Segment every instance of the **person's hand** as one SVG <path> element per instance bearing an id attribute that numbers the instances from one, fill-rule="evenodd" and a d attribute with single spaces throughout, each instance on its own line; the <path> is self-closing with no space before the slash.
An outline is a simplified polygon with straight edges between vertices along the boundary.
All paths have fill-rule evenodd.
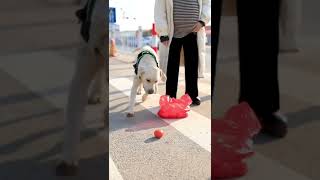
<path id="1" fill-rule="evenodd" d="M 162 44 L 167 47 L 168 47 L 169 43 L 169 41 L 163 41 Z"/>
<path id="2" fill-rule="evenodd" d="M 192 32 L 197 32 L 204 26 L 199 22 L 197 22 L 193 27 Z"/>

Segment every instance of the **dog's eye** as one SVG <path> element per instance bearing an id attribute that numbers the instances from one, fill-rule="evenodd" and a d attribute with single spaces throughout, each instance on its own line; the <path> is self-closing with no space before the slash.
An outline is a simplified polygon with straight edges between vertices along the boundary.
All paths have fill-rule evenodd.
<path id="1" fill-rule="evenodd" d="M 147 79 L 147 82 L 151 82 L 151 80 L 149 79 Z"/>

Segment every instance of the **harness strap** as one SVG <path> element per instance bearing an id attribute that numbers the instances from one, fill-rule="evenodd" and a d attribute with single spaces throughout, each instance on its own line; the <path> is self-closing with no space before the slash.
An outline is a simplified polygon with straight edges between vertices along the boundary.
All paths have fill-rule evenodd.
<path id="1" fill-rule="evenodd" d="M 90 19 L 92 15 L 92 13 L 96 0 L 90 0 L 88 1 L 87 14 L 86 21 L 90 21 Z"/>
<path id="2" fill-rule="evenodd" d="M 84 41 L 87 42 L 89 41 L 91 21 L 91 19 L 93 11 L 96 1 L 97 0 L 87 0 L 85 7 L 76 11 L 76 16 L 77 16 L 79 20 L 79 24 L 81 21 L 80 33 Z"/>
<path id="3" fill-rule="evenodd" d="M 137 62 L 133 65 L 135 74 L 139 73 L 138 72 L 138 66 L 140 62 L 140 60 L 141 60 L 143 56 L 147 55 L 151 55 L 154 60 L 155 61 L 158 68 L 159 68 L 159 65 L 156 59 L 155 55 L 148 51 L 143 51 L 139 53 L 137 58 Z"/>

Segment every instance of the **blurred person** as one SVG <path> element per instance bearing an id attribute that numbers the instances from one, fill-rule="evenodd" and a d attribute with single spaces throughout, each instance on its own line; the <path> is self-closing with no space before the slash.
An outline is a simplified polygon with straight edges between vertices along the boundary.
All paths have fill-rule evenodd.
<path id="1" fill-rule="evenodd" d="M 154 14 L 156 30 L 160 37 L 160 41 L 161 41 L 159 50 L 160 60 L 160 66 L 167 76 L 166 89 L 166 94 L 172 97 L 176 97 L 178 81 L 180 58 L 182 46 L 183 47 L 186 85 L 186 93 L 191 97 L 193 105 L 200 105 L 201 102 L 198 96 L 198 86 L 199 66 L 199 62 L 204 62 L 206 50 L 205 45 L 205 25 L 208 24 L 211 18 L 211 0 L 156 0 L 155 3 Z"/>
<path id="2" fill-rule="evenodd" d="M 212 102 L 213 102 L 215 87 L 216 66 L 217 62 L 218 52 L 219 36 L 220 32 L 220 24 L 222 12 L 222 6 L 223 0 L 215 0 L 212 6 L 214 7 L 213 11 L 212 22 L 212 30 L 213 28 L 212 35 L 212 57 L 213 61 L 211 65 L 212 65 L 212 83 L 212 87 L 211 92 L 212 96 Z M 213 105 L 212 107 L 212 113 L 213 111 Z"/>
<path id="3" fill-rule="evenodd" d="M 142 28 L 140 25 L 138 29 L 136 32 L 136 40 L 137 48 L 139 49 L 143 47 L 143 35 Z"/>
<path id="4" fill-rule="evenodd" d="M 239 102 L 248 102 L 261 122 L 263 132 L 275 137 L 281 138 L 286 136 L 287 132 L 287 119 L 279 113 L 280 107 L 278 69 L 279 41 L 279 23 L 280 1 L 276 0 L 261 1 L 251 0 L 237 0 L 236 5 L 238 24 L 239 52 L 240 83 Z M 216 14 L 221 17 L 222 2 L 218 0 L 215 5 L 219 6 Z M 214 56 L 213 69 L 215 73 L 217 55 L 217 47 L 214 48 Z M 220 17 L 216 18 L 217 22 L 214 23 L 214 28 L 220 29 Z M 218 45 L 218 40 L 214 40 L 214 44 Z M 218 29 L 215 35 L 218 35 L 219 31 Z"/>
<path id="5" fill-rule="evenodd" d="M 287 126 L 286 119 L 279 114 L 280 105 L 279 94 L 278 69 L 279 39 L 279 14 L 280 4 L 279 0 L 258 1 L 252 0 L 238 0 L 237 3 L 238 27 L 239 41 L 240 78 L 240 93 L 239 102 L 245 101 L 249 103 L 259 118 L 262 125 L 262 131 L 276 137 L 284 137 L 287 133 Z"/>

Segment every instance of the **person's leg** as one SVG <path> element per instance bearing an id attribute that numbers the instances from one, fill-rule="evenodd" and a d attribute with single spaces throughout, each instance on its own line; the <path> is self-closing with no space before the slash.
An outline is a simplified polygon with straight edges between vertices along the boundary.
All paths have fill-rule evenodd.
<path id="1" fill-rule="evenodd" d="M 220 25 L 221 16 L 222 8 L 222 0 L 215 0 L 211 3 L 213 3 L 212 7 L 215 9 L 213 9 L 212 22 L 212 30 L 213 28 L 212 35 L 212 49 L 211 53 L 212 59 L 211 67 L 212 71 L 212 77 L 211 81 L 212 85 L 211 91 L 212 99 L 213 101 L 215 86 L 216 67 L 217 66 L 218 50 L 219 39 Z M 213 105 L 212 107 L 212 112 L 213 110 Z"/>
<path id="2" fill-rule="evenodd" d="M 198 61 L 199 59 L 197 41 L 197 34 L 193 33 L 190 33 L 190 34 L 183 38 L 184 55 L 185 59 L 185 73 L 186 89 L 186 93 L 191 97 L 194 102 L 198 96 Z"/>
<path id="3" fill-rule="evenodd" d="M 279 32 L 279 1 L 277 0 L 259 1 L 249 0 L 238 0 L 237 3 L 239 34 L 239 48 L 240 70 L 240 93 L 239 102 L 245 101 L 249 103 L 259 118 L 263 119 L 262 123 L 268 123 L 272 122 L 272 132 L 269 133 L 276 136 L 284 136 L 286 132 L 285 124 L 275 119 L 273 114 L 279 110 L 279 96 L 278 73 Z"/>
<path id="4" fill-rule="evenodd" d="M 205 77 L 206 65 L 206 52 L 207 54 L 206 45 L 207 39 L 205 30 L 204 29 L 197 33 L 198 49 L 199 58 L 198 62 L 199 66 L 198 71 L 198 78 L 203 78 Z"/>
<path id="5" fill-rule="evenodd" d="M 179 69 L 180 59 L 180 55 L 182 44 L 181 39 L 177 38 L 173 38 L 171 44 L 170 44 L 168 60 L 167 71 L 166 91 L 166 95 L 176 98 L 177 89 L 178 81 Z"/>
<path id="6" fill-rule="evenodd" d="M 254 109 L 258 115 L 272 113 L 279 110 L 279 97 L 278 74 L 278 47 L 279 27 L 278 23 L 279 7 L 279 0 L 270 0 L 261 2 L 257 1 L 238 0 L 237 4 L 239 28 L 239 48 L 240 70 L 240 101 L 247 101 Z"/>

